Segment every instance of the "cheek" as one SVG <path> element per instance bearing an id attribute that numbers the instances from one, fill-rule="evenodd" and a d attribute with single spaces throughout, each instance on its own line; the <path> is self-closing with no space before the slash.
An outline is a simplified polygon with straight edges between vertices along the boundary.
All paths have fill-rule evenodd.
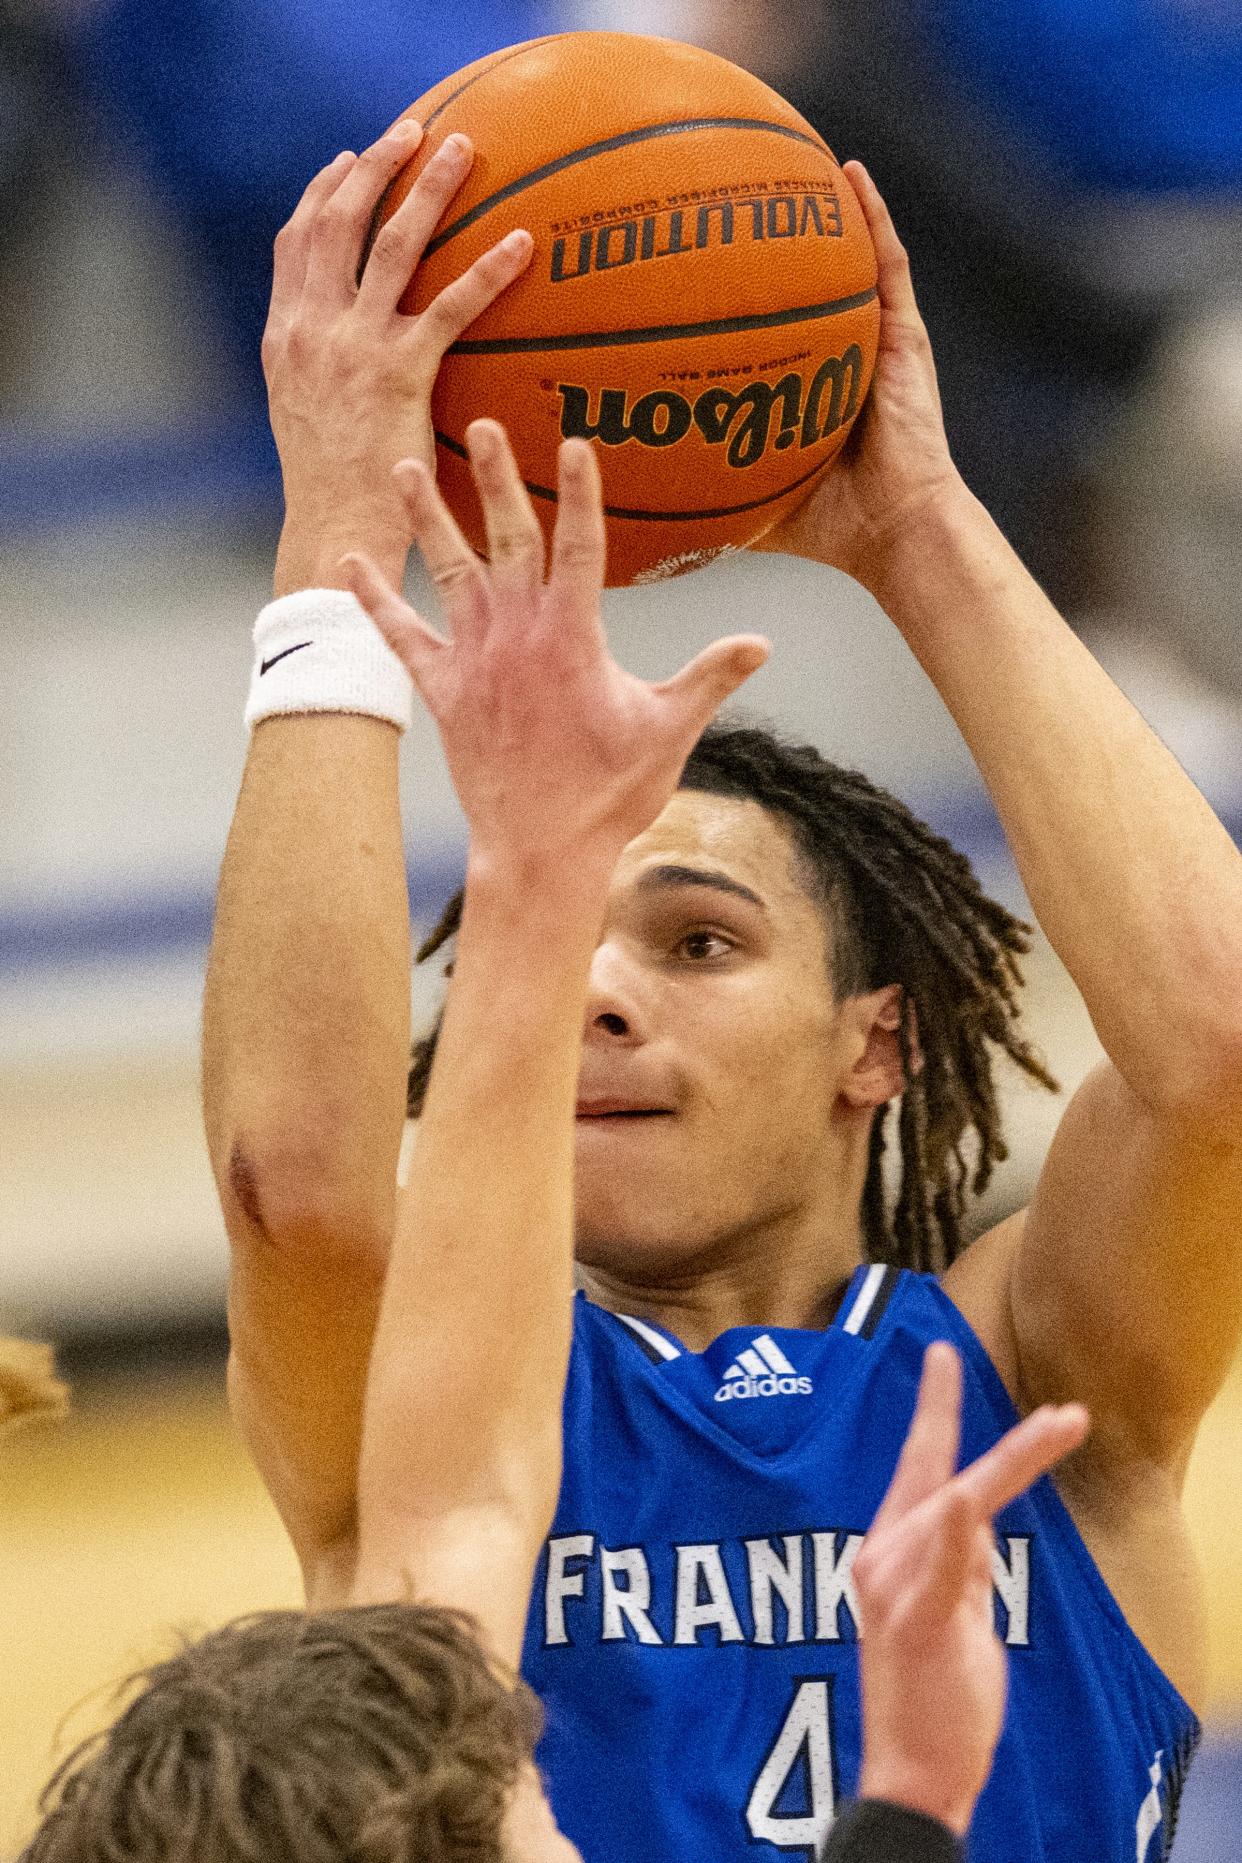
<path id="1" fill-rule="evenodd" d="M 741 1012 L 726 1019 L 713 1040 L 710 1070 L 703 1086 L 708 1107 L 722 1115 L 722 1135 L 748 1136 L 747 1150 L 757 1147 L 783 1153 L 800 1149 L 808 1133 L 820 1144 L 834 1098 L 831 1032 L 823 1017 L 807 1015 L 806 1006 L 789 991 L 738 1006 Z"/>
<path id="2" fill-rule="evenodd" d="M 723 1037 L 730 1051 L 730 1071 L 736 1078 L 761 1079 L 776 1084 L 781 1092 L 804 1094 L 810 1086 L 817 1090 L 831 1068 L 831 1020 L 822 1013 L 809 985 L 794 980 L 742 992 L 723 1018 Z"/>

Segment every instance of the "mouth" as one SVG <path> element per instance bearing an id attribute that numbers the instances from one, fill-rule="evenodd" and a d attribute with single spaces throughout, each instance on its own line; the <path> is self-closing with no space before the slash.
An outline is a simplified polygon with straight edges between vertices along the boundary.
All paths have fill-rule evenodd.
<path id="1" fill-rule="evenodd" d="M 616 1100 L 578 1101 L 575 1112 L 576 1122 L 581 1123 L 610 1123 L 616 1121 L 632 1121 L 672 1116 L 672 1109 L 660 1107 L 647 1107 Z"/>

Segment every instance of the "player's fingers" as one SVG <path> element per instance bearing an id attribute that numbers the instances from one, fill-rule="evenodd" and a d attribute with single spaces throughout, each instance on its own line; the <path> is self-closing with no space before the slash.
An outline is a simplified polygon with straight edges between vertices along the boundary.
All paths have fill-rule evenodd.
<path id="1" fill-rule="evenodd" d="M 533 249 L 531 233 L 521 228 L 513 230 L 474 262 L 468 270 L 441 291 L 418 317 L 415 332 L 422 362 L 434 373 L 446 351 L 500 294 L 527 268 Z"/>
<path id="2" fill-rule="evenodd" d="M 383 191 L 416 150 L 422 136 L 421 125 L 411 119 L 401 119 L 359 156 L 339 186 L 319 205 L 310 227 L 303 294 L 305 301 L 323 308 L 342 308 L 353 302 L 358 264 L 369 222 Z"/>
<path id="3" fill-rule="evenodd" d="M 341 559 L 340 566 L 352 590 L 391 650 L 407 669 L 424 698 L 428 697 L 426 681 L 434 660 L 445 650 L 447 643 L 399 596 L 369 557 L 362 553 L 350 553 Z"/>
<path id="4" fill-rule="evenodd" d="M 662 694 L 673 698 L 682 711 L 685 727 L 692 741 L 701 733 L 720 707 L 768 658 L 771 644 L 761 635 L 725 637 L 708 647 L 671 679 L 659 683 L 655 689 Z"/>
<path id="5" fill-rule="evenodd" d="M 563 441 L 558 455 L 558 505 L 551 551 L 550 588 L 562 592 L 577 613 L 594 613 L 603 587 L 606 561 L 606 538 L 600 470 L 593 449 L 583 438 Z"/>
<path id="6" fill-rule="evenodd" d="M 969 1496 L 951 1484 L 930 1502 L 920 1518 L 926 1521 L 910 1602 L 920 1619 L 927 1623 L 945 1621 L 961 1603 L 974 1574 L 980 1527 L 978 1514 Z"/>
<path id="7" fill-rule="evenodd" d="M 467 136 L 457 133 L 450 136 L 431 154 L 399 207 L 375 234 L 363 261 L 359 283 L 359 303 L 386 315 L 391 314 L 402 296 L 432 234 L 452 198 L 467 177 L 473 161 L 473 148 Z"/>
<path id="8" fill-rule="evenodd" d="M 306 269 L 309 231 L 317 213 L 342 183 L 358 158 L 352 151 L 343 151 L 315 175 L 304 191 L 291 216 L 276 235 L 273 251 L 273 281 L 268 320 L 269 329 L 289 318 L 301 295 Z"/>
<path id="9" fill-rule="evenodd" d="M 455 637 L 482 620 L 486 612 L 486 592 L 481 564 L 440 496 L 432 474 L 422 461 L 407 458 L 394 466 L 394 476 L 409 512 L 412 538 L 444 602 Z"/>
<path id="10" fill-rule="evenodd" d="M 889 1488 L 873 1523 L 872 1534 L 907 1513 L 953 1476 L 959 1446 L 962 1373 L 960 1359 L 954 1347 L 940 1340 L 928 1346 L 924 1358 L 916 1409 Z"/>
<path id="11" fill-rule="evenodd" d="M 544 567 L 544 537 L 520 475 L 506 433 L 498 421 L 483 419 L 472 422 L 466 432 L 471 469 L 479 495 L 487 538 L 487 555 L 493 581 L 499 588 L 532 598 L 542 580 Z"/>
<path id="12" fill-rule="evenodd" d="M 1041 1407 L 1007 1433 L 1000 1441 L 956 1477 L 953 1485 L 968 1495 L 980 1518 L 990 1518 L 1083 1441 L 1091 1424 L 1086 1408 L 1080 1404 Z"/>
<path id="13" fill-rule="evenodd" d="M 844 171 L 851 183 L 862 207 L 876 253 L 878 270 L 877 286 L 883 315 L 923 327 L 916 300 L 907 252 L 899 237 L 886 204 L 869 172 L 861 162 L 852 159 L 844 165 Z"/>

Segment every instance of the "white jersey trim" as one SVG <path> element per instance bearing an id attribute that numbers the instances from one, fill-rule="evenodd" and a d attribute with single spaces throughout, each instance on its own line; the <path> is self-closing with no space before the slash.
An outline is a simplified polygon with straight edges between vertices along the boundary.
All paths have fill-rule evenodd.
<path id="1" fill-rule="evenodd" d="M 674 1360 L 681 1355 L 680 1349 L 672 1344 L 665 1336 L 643 1321 L 632 1316 L 618 1314 L 616 1317 L 629 1327 L 665 1360 Z"/>
<path id="2" fill-rule="evenodd" d="M 859 1334 L 879 1292 L 887 1270 L 883 1263 L 874 1263 L 868 1267 L 861 1286 L 847 1315 L 842 1324 L 842 1328 L 846 1333 Z"/>

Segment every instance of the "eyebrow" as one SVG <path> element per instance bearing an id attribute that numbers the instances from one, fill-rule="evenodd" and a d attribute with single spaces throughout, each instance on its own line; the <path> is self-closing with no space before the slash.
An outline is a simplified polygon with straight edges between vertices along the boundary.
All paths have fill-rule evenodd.
<path id="1" fill-rule="evenodd" d="M 676 864 L 662 864 L 649 869 L 637 881 L 636 890 L 643 893 L 672 888 L 700 887 L 715 890 L 744 900 L 766 913 L 768 909 L 760 895 L 744 884 L 717 870 L 700 869 Z"/>

